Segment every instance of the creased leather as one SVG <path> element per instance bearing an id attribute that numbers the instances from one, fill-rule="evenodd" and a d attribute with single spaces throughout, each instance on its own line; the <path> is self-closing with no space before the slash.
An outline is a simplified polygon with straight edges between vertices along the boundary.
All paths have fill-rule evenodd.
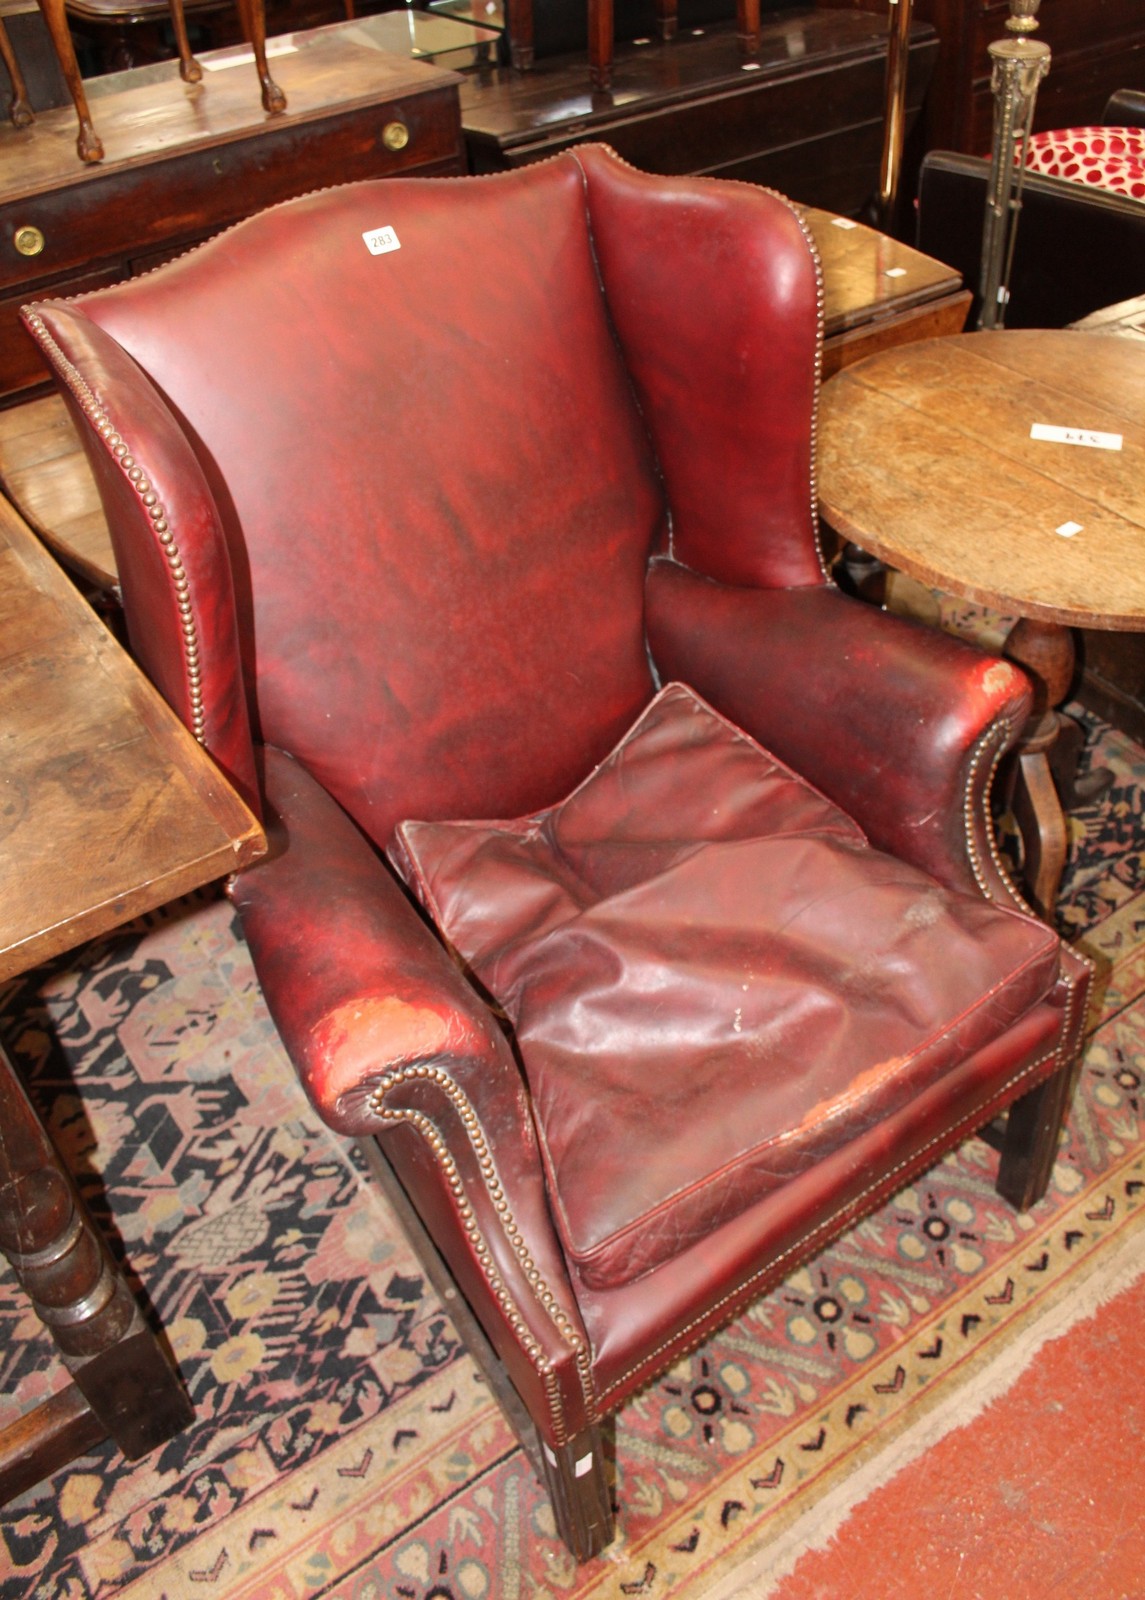
<path id="1" fill-rule="evenodd" d="M 870 849 L 852 821 L 681 685 L 665 687 L 605 762 L 561 806 L 508 824 L 404 823 L 395 856 L 448 939 L 513 1020 L 535 1105 L 560 1234 L 585 1283 L 599 1287 L 630 1281 L 676 1255 L 771 1190 L 861 1135 L 1006 1029 L 1048 992 L 1059 974 L 1059 941 L 1040 921 L 949 891 L 907 864 Z"/>
<path id="2" fill-rule="evenodd" d="M 400 178 L 351 184 L 260 213 L 156 273 L 79 299 L 66 314 L 98 324 L 139 363 L 179 417 L 222 515 L 236 573 L 255 725 L 263 742 L 292 752 L 379 845 L 405 815 L 500 815 L 550 803 L 607 752 L 653 691 L 643 632 L 644 570 L 666 514 L 653 456 L 612 331 L 593 260 L 581 169 L 570 156 L 537 170 L 466 183 Z M 401 248 L 374 257 L 361 236 L 385 221 Z"/>
<path id="3" fill-rule="evenodd" d="M 993 759 L 1016 741 L 1033 703 L 1029 681 L 1018 667 L 945 634 L 854 600 L 828 584 L 776 591 L 721 584 L 671 561 L 657 558 L 649 567 L 647 621 L 651 650 L 663 676 L 685 679 L 714 706 L 828 795 L 862 826 L 872 843 L 954 887 L 976 894 L 987 887 L 1002 901 L 1013 898 L 988 852 L 987 783 Z M 984 771 L 975 783 L 972 773 L 984 740 L 995 734 Z"/>

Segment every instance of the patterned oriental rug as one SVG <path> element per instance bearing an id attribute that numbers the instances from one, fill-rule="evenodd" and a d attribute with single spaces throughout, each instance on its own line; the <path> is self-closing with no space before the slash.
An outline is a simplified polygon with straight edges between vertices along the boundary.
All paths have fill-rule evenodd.
<path id="1" fill-rule="evenodd" d="M 1087 760 L 1112 772 L 1112 786 L 1071 819 L 1072 851 L 1060 912 L 1062 929 L 1100 963 L 1091 1032 L 1068 1131 L 1047 1199 L 1021 1219 L 993 1194 L 994 1152 L 973 1139 L 644 1392 L 620 1414 L 617 1464 L 623 1536 L 603 1557 L 577 1570 L 555 1537 L 546 1499 L 351 1146 L 325 1131 L 309 1109 L 269 1022 L 226 902 L 207 894 L 0 990 L 0 1027 L 86 1196 L 170 1341 L 196 1410 L 193 1426 L 140 1463 L 126 1464 L 108 1444 L 0 1512 L 0 1590 L 5 1600 L 273 1600 L 320 1595 L 355 1600 L 498 1600 L 764 1595 L 802 1547 L 825 1536 L 858 1497 L 1006 1383 L 1042 1341 L 1145 1266 L 1145 848 L 1141 829 L 1145 751 L 1089 718 Z M 11 1276 L 0 1279 L 0 1422 L 62 1385 L 65 1377 Z"/>

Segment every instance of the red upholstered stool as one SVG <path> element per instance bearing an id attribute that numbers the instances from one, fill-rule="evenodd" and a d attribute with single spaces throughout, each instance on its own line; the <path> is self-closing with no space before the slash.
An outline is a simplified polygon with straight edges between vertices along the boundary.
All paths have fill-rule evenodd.
<path id="1" fill-rule="evenodd" d="M 1130 127 L 1110 127 L 1096 126 L 1036 133 L 1027 146 L 1027 168 L 1046 176 L 1058 177 L 1103 188 L 1132 198 L 1145 199 L 1145 129 Z"/>

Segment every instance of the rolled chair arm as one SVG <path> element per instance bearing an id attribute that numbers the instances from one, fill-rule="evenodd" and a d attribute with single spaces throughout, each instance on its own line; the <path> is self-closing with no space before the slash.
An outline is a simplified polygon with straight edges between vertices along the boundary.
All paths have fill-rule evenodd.
<path id="1" fill-rule="evenodd" d="M 263 751 L 269 854 L 260 867 L 237 876 L 231 888 L 269 1009 L 312 1102 L 325 1121 L 343 1134 L 376 1136 L 534 1417 L 550 1418 L 550 1442 L 558 1446 L 592 1420 L 586 1339 L 548 1213 L 540 1157 L 524 1083 L 503 1032 L 364 836 L 308 772 L 280 751 Z"/>
<path id="2" fill-rule="evenodd" d="M 988 806 L 991 779 L 998 760 L 1016 739 L 1030 711 L 1031 686 L 1018 668 L 959 640 L 851 599 L 829 585 L 774 591 L 730 588 L 662 559 L 653 564 L 648 585 L 648 628 L 652 654 L 664 678 L 681 678 L 849 813 L 875 846 L 917 866 L 948 886 L 1012 904 L 1021 902 L 997 858 Z"/>

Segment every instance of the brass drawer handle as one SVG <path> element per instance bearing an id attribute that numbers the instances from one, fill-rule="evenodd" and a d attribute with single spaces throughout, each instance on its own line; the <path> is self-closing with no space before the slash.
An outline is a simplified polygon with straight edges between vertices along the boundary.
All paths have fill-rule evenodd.
<path id="1" fill-rule="evenodd" d="M 393 152 L 398 152 L 406 148 L 410 139 L 410 133 L 408 127 L 402 121 L 396 120 L 388 123 L 383 127 L 382 142 L 387 149 Z"/>
<path id="2" fill-rule="evenodd" d="M 40 254 L 45 247 L 46 241 L 43 232 L 37 227 L 33 225 L 25 225 L 16 228 L 14 235 L 14 243 L 16 251 L 22 256 L 31 258 Z"/>

